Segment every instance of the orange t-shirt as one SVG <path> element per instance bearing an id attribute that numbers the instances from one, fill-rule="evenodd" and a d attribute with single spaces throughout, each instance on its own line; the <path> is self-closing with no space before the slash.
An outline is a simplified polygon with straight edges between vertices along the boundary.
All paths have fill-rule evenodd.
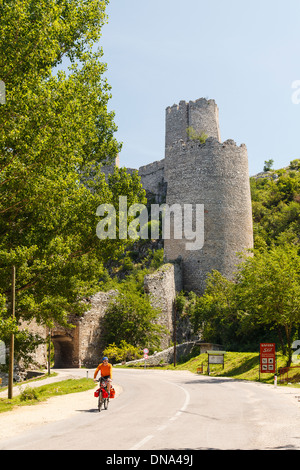
<path id="1" fill-rule="evenodd" d="M 100 372 L 102 377 L 109 376 L 112 378 L 112 365 L 108 363 L 109 364 L 105 365 L 103 363 L 99 364 L 94 374 L 94 379 L 95 379 L 98 373 L 99 370 Z"/>

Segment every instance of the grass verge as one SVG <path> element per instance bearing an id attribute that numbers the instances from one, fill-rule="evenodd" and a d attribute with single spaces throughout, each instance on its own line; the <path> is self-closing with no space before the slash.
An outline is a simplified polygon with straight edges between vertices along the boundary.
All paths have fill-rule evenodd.
<path id="1" fill-rule="evenodd" d="M 95 386 L 93 379 L 81 378 L 83 379 L 69 379 L 51 384 L 43 385 L 39 387 L 31 387 L 28 384 L 21 393 L 11 399 L 5 398 L 0 398 L 0 413 L 2 412 L 9 411 L 18 406 L 30 405 L 34 405 L 46 400 L 51 397 L 56 396 L 86 391 L 94 388 Z"/>

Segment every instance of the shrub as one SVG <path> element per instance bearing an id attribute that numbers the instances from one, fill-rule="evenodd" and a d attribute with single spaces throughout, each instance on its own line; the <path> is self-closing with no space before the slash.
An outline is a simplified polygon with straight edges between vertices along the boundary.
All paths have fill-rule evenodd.
<path id="1" fill-rule="evenodd" d="M 39 400 L 39 395 L 37 391 L 32 387 L 28 386 L 21 392 L 20 396 L 20 400 L 23 401 L 35 400 Z"/>
<path id="2" fill-rule="evenodd" d="M 297 170 L 299 170 L 300 168 L 300 159 L 295 159 L 291 161 L 289 167 L 290 165 L 290 169 Z"/>
<path id="3" fill-rule="evenodd" d="M 199 133 L 191 126 L 186 129 L 188 136 L 191 140 L 198 141 L 202 144 L 204 144 L 205 143 L 208 136 L 204 131 L 199 132 Z"/>
<path id="4" fill-rule="evenodd" d="M 124 361 L 128 361 L 141 358 L 142 356 L 142 351 L 138 348 L 129 344 L 122 340 L 119 347 L 114 343 L 110 344 L 104 351 L 103 354 L 108 357 L 113 363 L 118 362 Z"/>

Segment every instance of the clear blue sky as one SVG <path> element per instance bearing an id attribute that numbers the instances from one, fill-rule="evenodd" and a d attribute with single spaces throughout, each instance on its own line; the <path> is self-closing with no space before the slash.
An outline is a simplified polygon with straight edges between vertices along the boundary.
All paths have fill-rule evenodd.
<path id="1" fill-rule="evenodd" d="M 265 160 L 274 159 L 274 169 L 288 165 L 291 160 L 300 157 L 300 105 L 292 103 L 292 83 L 300 78 L 300 0 L 208 0 L 112 0 L 107 9 L 109 20 L 103 29 L 101 43 L 108 68 L 106 76 L 112 88 L 110 107 L 116 114 L 115 121 L 118 127 L 116 138 L 124 144 L 119 158 L 121 166 L 133 168 L 164 158 L 165 107 L 183 100 L 193 100 L 203 97 L 215 99 L 219 108 L 221 140 L 232 139 L 239 145 L 244 142 L 248 149 L 250 176 L 262 170 Z"/>

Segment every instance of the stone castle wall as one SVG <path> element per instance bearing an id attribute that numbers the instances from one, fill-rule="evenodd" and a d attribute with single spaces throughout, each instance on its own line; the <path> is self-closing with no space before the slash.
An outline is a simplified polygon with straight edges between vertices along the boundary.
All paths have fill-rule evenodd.
<path id="1" fill-rule="evenodd" d="M 161 348 L 168 348 L 170 344 L 170 340 L 173 338 L 174 316 L 175 313 L 174 304 L 176 293 L 181 291 L 183 287 L 182 282 L 181 262 L 177 262 L 173 263 L 165 264 L 154 273 L 146 275 L 144 279 L 144 286 L 145 292 L 149 295 L 152 306 L 159 309 L 161 311 L 157 322 L 165 327 L 169 333 L 162 335 Z"/>
<path id="2" fill-rule="evenodd" d="M 80 344 L 78 355 L 79 364 L 88 367 L 94 367 L 98 365 L 101 360 L 101 355 L 104 348 L 105 347 L 102 334 L 103 330 L 103 323 L 102 325 L 103 318 L 106 313 L 110 301 L 117 295 L 117 291 L 112 290 L 108 292 L 100 292 L 96 294 L 90 299 L 91 307 L 80 319 L 78 327 L 79 333 L 79 346 Z"/>
<path id="3" fill-rule="evenodd" d="M 161 203 L 165 201 L 167 188 L 164 178 L 165 174 L 164 167 L 164 159 L 141 167 L 139 168 L 138 173 L 141 179 L 141 182 L 148 196 L 148 199 L 151 199 L 151 195 L 153 196 L 152 200 L 156 203 Z"/>

